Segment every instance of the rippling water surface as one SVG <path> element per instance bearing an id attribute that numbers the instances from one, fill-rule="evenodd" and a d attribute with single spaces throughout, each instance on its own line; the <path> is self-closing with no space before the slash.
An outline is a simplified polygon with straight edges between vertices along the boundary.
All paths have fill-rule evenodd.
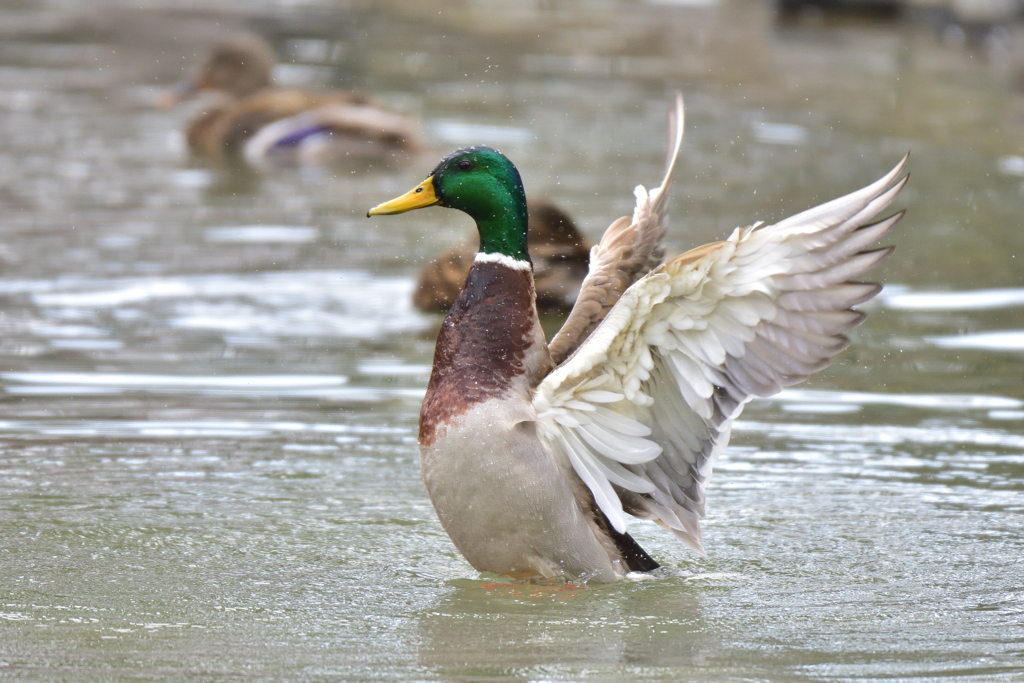
<path id="1" fill-rule="evenodd" d="M 774 20 L 768 7 L 748 2 L 594 2 L 572 9 L 557 3 L 273 3 L 72 2 L 25 0 L 0 7 L 0 680 L 498 680 L 1021 680 L 1024 675 L 1024 349 L 1023 98 L 1013 64 L 993 43 L 949 43 L 932 24 Z M 520 586 L 478 574 L 461 559 L 439 526 L 419 479 L 415 431 L 439 320 L 410 307 L 413 277 L 433 252 L 468 234 L 466 217 L 438 209 L 367 222 L 365 209 L 410 188 L 453 146 L 488 142 L 514 157 L 530 194 L 556 200 L 596 239 L 612 219 L 631 210 L 633 185 L 658 180 L 669 92 L 679 86 L 687 96 L 687 133 L 668 242 L 676 253 L 757 219 L 774 220 L 872 181 L 912 149 L 905 219 L 891 240 L 899 248 L 879 274 L 888 285 L 836 364 L 806 384 L 748 406 L 711 484 L 703 560 L 654 527 L 637 521 L 630 530 L 665 567 L 648 578 L 607 586 Z M 243 27 L 268 35 L 283 57 L 278 81 L 317 87 L 363 87 L 422 119 L 432 149 L 397 166 L 243 172 L 189 159 L 179 130 L 188 113 L 149 106 L 221 34 Z"/>

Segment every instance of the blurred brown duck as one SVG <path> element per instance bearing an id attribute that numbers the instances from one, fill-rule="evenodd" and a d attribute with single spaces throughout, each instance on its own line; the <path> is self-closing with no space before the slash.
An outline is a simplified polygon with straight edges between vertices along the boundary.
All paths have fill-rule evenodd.
<path id="1" fill-rule="evenodd" d="M 538 309 L 543 312 L 566 312 L 572 309 L 580 290 L 581 284 L 588 271 L 591 244 L 566 213 L 547 201 L 537 199 L 529 204 L 528 239 L 529 250 L 532 257 Z M 413 298 L 415 307 L 427 311 L 447 311 L 459 295 L 478 250 L 477 240 L 473 239 L 449 248 L 441 253 L 422 270 Z"/>
<path id="2" fill-rule="evenodd" d="M 162 104 L 172 105 L 203 91 L 212 91 L 218 96 L 190 121 L 185 132 L 190 150 L 197 154 L 215 157 L 241 157 L 258 166 L 268 162 L 329 162 L 351 157 L 388 157 L 420 147 L 416 122 L 409 117 L 387 109 L 365 94 L 352 92 L 311 92 L 298 89 L 272 87 L 271 72 L 276 61 L 275 53 L 266 40 L 251 34 L 237 34 L 218 43 L 196 73 L 162 98 Z"/>

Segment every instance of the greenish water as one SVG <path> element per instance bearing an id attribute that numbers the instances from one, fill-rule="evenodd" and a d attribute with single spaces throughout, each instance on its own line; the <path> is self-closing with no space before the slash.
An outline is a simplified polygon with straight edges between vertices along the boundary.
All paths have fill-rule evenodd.
<path id="1" fill-rule="evenodd" d="M 622 1 L 585 4 L 390 3 L 79 3 L 23 0 L 0 10 L 0 680 L 403 680 L 516 681 L 539 680 L 1024 680 L 1024 404 L 1023 161 L 1024 103 L 1013 69 L 990 48 L 946 44 L 927 26 L 862 22 L 775 24 L 767 7 L 737 0 L 700 7 Z M 647 580 L 575 589 L 499 585 L 466 565 L 440 528 L 418 477 L 416 423 L 440 318 L 415 313 L 408 301 L 416 271 L 430 255 L 469 232 L 468 218 L 439 208 L 384 222 L 364 219 L 366 208 L 413 187 L 446 151 L 470 143 L 492 143 L 517 161 L 530 195 L 555 199 L 596 239 L 612 219 L 632 210 L 632 186 L 659 178 L 669 93 L 678 86 L 687 98 L 687 133 L 667 241 L 676 253 L 758 219 L 773 221 L 881 176 L 910 148 L 912 181 L 899 202 L 909 213 L 891 240 L 899 248 L 879 274 L 888 285 L 836 364 L 804 385 L 747 408 L 711 484 L 702 560 L 657 528 L 637 521 L 630 530 L 664 567 Z M 188 159 L 179 131 L 189 112 L 153 110 L 148 104 L 222 33 L 242 26 L 268 34 L 287 62 L 278 78 L 323 87 L 364 87 L 421 118 L 432 148 L 403 166 L 240 173 Z"/>

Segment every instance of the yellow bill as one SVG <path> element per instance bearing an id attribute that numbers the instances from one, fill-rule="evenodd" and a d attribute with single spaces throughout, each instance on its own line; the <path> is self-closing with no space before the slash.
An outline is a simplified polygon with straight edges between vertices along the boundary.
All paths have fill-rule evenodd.
<path id="1" fill-rule="evenodd" d="M 398 214 L 412 210 L 439 204 L 441 200 L 435 195 L 432 175 L 418 185 L 414 189 L 399 197 L 379 205 L 368 211 L 367 216 Z"/>

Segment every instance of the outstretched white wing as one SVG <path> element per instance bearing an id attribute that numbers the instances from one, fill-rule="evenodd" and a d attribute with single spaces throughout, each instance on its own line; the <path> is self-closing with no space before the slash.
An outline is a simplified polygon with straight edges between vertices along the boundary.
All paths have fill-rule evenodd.
<path id="1" fill-rule="evenodd" d="M 908 178 L 892 185 L 904 166 L 906 156 L 890 173 L 868 187 L 770 226 L 756 225 L 734 231 L 727 241 L 705 245 L 657 268 L 627 290 L 577 352 L 542 381 L 534 396 L 540 434 L 554 452 L 566 458 L 593 494 L 597 504 L 618 531 L 625 530 L 625 513 L 652 519 L 671 530 L 685 545 L 703 554 L 699 521 L 704 515 L 705 491 L 715 460 L 728 441 L 732 423 L 751 397 L 769 396 L 827 366 L 833 356 L 850 344 L 844 335 L 865 317 L 851 307 L 876 295 L 882 286 L 854 281 L 886 258 L 893 248 L 868 250 L 900 220 L 902 212 L 873 224 L 868 223 L 896 197 Z"/>

